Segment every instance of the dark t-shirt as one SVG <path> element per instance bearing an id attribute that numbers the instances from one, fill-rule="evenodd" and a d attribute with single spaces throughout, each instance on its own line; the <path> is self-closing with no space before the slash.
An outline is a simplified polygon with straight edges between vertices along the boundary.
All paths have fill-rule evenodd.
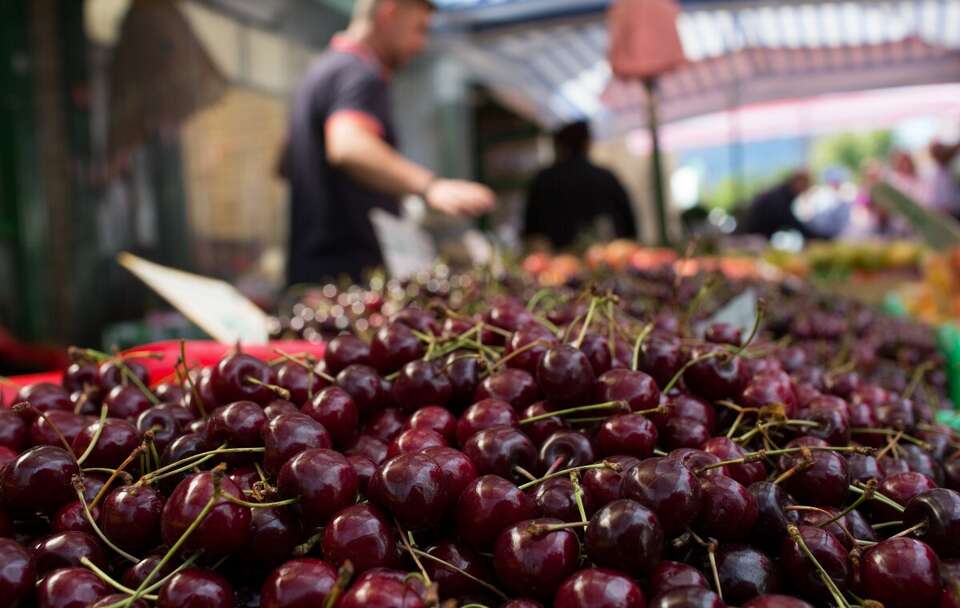
<path id="1" fill-rule="evenodd" d="M 617 238 L 635 238 L 637 233 L 635 221 L 628 195 L 614 174 L 608 170 L 592 164 L 585 158 L 576 157 L 556 164 L 540 172 L 534 179 L 530 187 L 523 231 L 525 236 L 539 235 L 548 238 L 555 248 L 566 248 L 573 244 L 580 233 L 593 227 L 597 218 L 607 216 L 611 221 Z"/>
<path id="2" fill-rule="evenodd" d="M 294 97 L 290 114 L 290 133 L 281 168 L 290 185 L 291 202 L 287 278 L 288 284 L 319 283 L 346 274 L 358 281 L 365 270 L 382 265 L 382 254 L 367 212 L 376 207 L 396 213 L 398 202 L 395 198 L 362 186 L 344 173 L 328 164 L 325 151 L 325 125 L 329 117 L 341 112 L 355 113 L 379 123 L 383 140 L 394 146 L 395 140 L 389 106 L 388 82 L 379 67 L 369 59 L 357 53 L 331 48 L 318 58 L 309 70 Z"/>

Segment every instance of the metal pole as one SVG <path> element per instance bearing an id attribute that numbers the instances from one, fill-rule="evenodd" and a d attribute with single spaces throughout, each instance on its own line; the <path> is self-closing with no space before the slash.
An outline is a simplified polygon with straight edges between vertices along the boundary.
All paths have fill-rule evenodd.
<path id="1" fill-rule="evenodd" d="M 669 237 L 667 229 L 666 201 L 663 176 L 662 161 L 658 131 L 659 124 L 656 103 L 656 78 L 650 77 L 643 80 L 644 85 L 647 95 L 648 125 L 650 132 L 652 146 L 650 158 L 655 211 L 656 210 L 659 244 L 664 247 L 669 245 Z"/>

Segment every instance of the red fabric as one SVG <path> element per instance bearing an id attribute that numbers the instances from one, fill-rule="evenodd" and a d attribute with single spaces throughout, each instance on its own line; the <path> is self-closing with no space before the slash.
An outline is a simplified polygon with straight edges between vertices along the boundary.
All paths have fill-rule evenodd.
<path id="1" fill-rule="evenodd" d="M 609 51 L 609 61 L 614 75 L 620 78 L 646 78 L 656 76 L 679 66 L 686 62 L 676 25 L 679 9 L 674 0 L 617 0 L 608 11 Z"/>

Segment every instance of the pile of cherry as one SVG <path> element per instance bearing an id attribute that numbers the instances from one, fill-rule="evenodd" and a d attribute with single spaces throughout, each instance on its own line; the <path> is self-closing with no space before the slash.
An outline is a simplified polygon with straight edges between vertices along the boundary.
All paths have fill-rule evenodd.
<path id="1" fill-rule="evenodd" d="M 368 340 L 344 334 L 329 342 L 322 361 L 283 351 L 270 363 L 236 351 L 211 368 L 189 369 L 183 361 L 174 376 L 150 379 L 139 359 L 79 350 L 61 385 L 39 384 L 22 388 L 0 413 L 0 607 L 360 607 L 481 606 L 787 608 L 813 606 L 960 607 L 960 441 L 950 429 L 934 423 L 935 406 L 917 389 L 931 365 L 916 361 L 916 379 L 898 392 L 870 382 L 840 360 L 835 370 L 758 324 L 750 334 L 716 323 L 694 339 L 682 315 L 661 314 L 647 324 L 618 297 L 594 291 L 557 304 L 497 297 L 483 313 L 457 313 L 444 308 L 405 308 Z M 806 330 L 825 332 L 839 319 L 825 314 Z"/>

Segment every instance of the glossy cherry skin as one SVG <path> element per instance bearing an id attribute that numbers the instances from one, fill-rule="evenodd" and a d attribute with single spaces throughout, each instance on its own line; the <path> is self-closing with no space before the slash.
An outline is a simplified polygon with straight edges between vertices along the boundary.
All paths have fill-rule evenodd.
<path id="1" fill-rule="evenodd" d="M 349 589 L 340 599 L 338 608 L 422 608 L 424 604 L 415 590 L 409 586 L 390 578 L 382 577 L 373 577 L 358 582 Z"/>
<path id="2" fill-rule="evenodd" d="M 783 483 L 784 488 L 796 499 L 803 504 L 818 506 L 840 506 L 848 495 L 849 473 L 846 460 L 837 453 L 817 450 L 811 453 L 813 462 L 812 466 L 799 470 Z M 802 462 L 803 456 L 799 453 L 782 456 L 779 461 L 780 470 L 785 471 Z M 793 440 L 785 447 L 793 447 L 799 445 L 797 440 Z"/>
<path id="3" fill-rule="evenodd" d="M 591 568 L 578 571 L 568 578 L 557 591 L 553 604 L 554 608 L 646 608 L 646 603 L 642 590 L 636 582 L 616 571 L 600 568 Z"/>
<path id="4" fill-rule="evenodd" d="M 695 363 L 686 369 L 683 375 L 686 385 L 694 392 L 711 401 L 735 398 L 739 396 L 747 385 L 748 379 L 745 367 L 741 358 L 724 353 L 717 347 L 713 346 L 692 349 L 691 359 L 706 355 L 710 353 L 722 353 L 712 357 Z"/>
<path id="5" fill-rule="evenodd" d="M 38 577 L 42 577 L 53 570 L 75 566 L 82 566 L 81 558 L 85 557 L 101 568 L 105 568 L 107 563 L 106 555 L 96 539 L 92 536 L 83 532 L 63 532 L 53 534 L 34 543 L 31 550 L 34 565 Z"/>
<path id="6" fill-rule="evenodd" d="M 549 470 L 557 470 L 561 468 L 575 467 L 592 463 L 595 459 L 593 446 L 588 438 L 581 433 L 569 430 L 559 430 L 546 439 L 542 444 L 538 455 L 539 471 L 544 474 Z"/>
<path id="7" fill-rule="evenodd" d="M 724 600 L 734 604 L 741 604 L 759 595 L 778 592 L 780 585 L 780 574 L 778 565 L 764 553 L 747 545 L 732 543 L 721 546 L 718 550 L 716 556 L 717 567 Z"/>
<path id="8" fill-rule="evenodd" d="M 307 367 L 291 361 L 285 361 L 276 367 L 276 384 L 288 391 L 290 401 L 294 404 L 302 405 L 313 395 L 317 393 L 327 382 L 315 374 Z"/>
<path id="9" fill-rule="evenodd" d="M 160 540 L 160 529 L 163 507 L 163 499 L 159 492 L 149 486 L 124 486 L 110 491 L 101 504 L 99 522 L 101 529 L 110 540 L 125 550 L 132 552 L 140 552 L 158 545 Z"/>
<path id="10" fill-rule="evenodd" d="M 442 518 L 450 502 L 446 493 L 444 474 L 435 461 L 422 454 L 406 453 L 390 459 L 376 470 L 368 485 L 368 496 L 370 500 L 381 507 L 395 517 L 406 530 L 422 530 L 436 525 Z"/>
<path id="11" fill-rule="evenodd" d="M 36 590 L 36 602 L 38 608 L 85 608 L 110 593 L 111 588 L 91 571 L 83 567 L 69 567 L 54 571 L 41 580 Z"/>
<path id="12" fill-rule="evenodd" d="M 619 470 L 607 467 L 591 469 L 581 472 L 581 483 L 585 495 L 595 507 L 599 508 L 615 500 L 620 498 L 623 477 L 626 471 L 641 461 L 633 456 L 614 455 L 604 459 L 618 466 Z"/>
<path id="13" fill-rule="evenodd" d="M 424 559 L 424 566 L 432 581 L 437 582 L 442 598 L 455 598 L 475 594 L 481 594 L 486 592 L 485 588 L 462 574 L 433 560 Z M 429 553 L 483 581 L 490 581 L 492 577 L 489 569 L 482 557 L 466 546 L 451 542 L 445 541 L 429 549 Z"/>
<path id="14" fill-rule="evenodd" d="M 299 408 L 290 401 L 278 398 L 271 401 L 264 409 L 264 413 L 269 421 L 283 414 L 296 413 L 300 412 Z"/>
<path id="15" fill-rule="evenodd" d="M 460 539 L 472 547 L 482 551 L 489 548 L 502 530 L 520 521 L 537 517 L 535 502 L 515 485 L 506 479 L 493 475 L 485 475 L 472 481 L 462 492 L 455 512 L 457 520 L 457 531 Z"/>
<path id="16" fill-rule="evenodd" d="M 210 383 L 217 401 L 221 404 L 228 404 L 240 401 L 252 401 L 259 404 L 264 405 L 273 399 L 275 395 L 265 384 L 277 384 L 276 371 L 264 362 L 247 354 L 238 352 L 229 355 L 220 360 L 216 366 L 211 370 Z M 251 378 L 258 382 L 253 382 Z"/>
<path id="17" fill-rule="evenodd" d="M 474 396 L 480 383 L 480 364 L 477 355 L 473 354 L 454 352 L 449 355 L 445 362 L 444 372 L 449 379 L 452 389 L 451 398 L 448 405 L 457 409 L 464 407 L 474 400 Z"/>
<path id="18" fill-rule="evenodd" d="M 516 595 L 524 594 L 546 600 L 551 599 L 564 580 L 576 570 L 579 551 L 579 543 L 576 536 L 568 529 L 537 533 L 530 528 L 536 524 L 548 525 L 562 522 L 558 520 L 543 518 L 519 522 L 502 531 L 495 542 L 494 551 L 494 566 L 499 580 L 507 591 Z"/>
<path id="19" fill-rule="evenodd" d="M 886 540 L 868 549 L 863 555 L 860 568 L 860 576 L 862 588 L 869 599 L 877 600 L 887 608 L 921 608 L 937 605 L 941 592 L 939 559 L 931 547 L 922 542 L 911 538 L 901 537 Z"/>
<path id="20" fill-rule="evenodd" d="M 81 456 L 93 440 L 99 427 L 103 427 L 98 439 L 83 466 L 90 467 L 117 468 L 141 442 L 139 433 L 133 424 L 124 420 L 107 418 L 102 423 L 98 420 L 86 425 L 77 435 L 72 444 L 73 453 Z"/>
<path id="21" fill-rule="evenodd" d="M 634 500 L 618 499 L 602 508 L 591 518 L 585 534 L 586 551 L 591 561 L 598 565 L 617 569 L 638 577 L 645 575 L 652 571 L 659 560 L 663 547 L 664 536 L 658 519 L 654 512 Z"/>
<path id="22" fill-rule="evenodd" d="M 657 516 L 666 538 L 672 538 L 686 530 L 696 518 L 701 508 L 701 482 L 688 468 L 675 459 L 658 457 L 645 460 L 628 470 L 624 475 L 621 491 L 622 497 L 635 500 L 653 511 Z"/>
<path id="23" fill-rule="evenodd" d="M 700 422 L 712 433 L 716 425 L 716 412 L 713 406 L 695 395 L 678 391 L 671 391 L 671 394 L 661 396 L 659 406 L 663 408 L 663 412 L 652 412 L 648 416 L 660 429 L 673 418 L 689 418 Z"/>
<path id="24" fill-rule="evenodd" d="M 16 405 L 25 401 L 32 405 L 33 411 L 29 408 L 19 413 L 27 422 L 36 417 L 35 411 L 45 412 L 53 410 L 73 410 L 67 391 L 63 387 L 50 383 L 35 383 L 23 387 L 16 393 L 11 404 Z"/>
<path id="25" fill-rule="evenodd" d="M 755 482 L 765 480 L 767 476 L 766 470 L 762 462 L 726 465 L 726 474 L 743 485 L 748 486 Z M 721 461 L 732 460 L 742 457 L 747 452 L 727 437 L 713 437 L 704 444 L 701 449 L 718 457 Z"/>
<path id="26" fill-rule="evenodd" d="M 0 605 L 5 608 L 17 606 L 19 602 L 32 594 L 37 574 L 30 552 L 11 539 L 0 538 L 0 562 L 3 566 L 0 570 Z"/>
<path id="27" fill-rule="evenodd" d="M 539 445 L 555 432 L 562 430 L 568 429 L 569 425 L 561 418 L 557 416 L 549 416 L 535 421 L 523 424 L 522 426 L 524 433 L 534 441 L 534 443 Z M 524 409 L 519 419 L 524 419 L 542 416 L 549 413 L 550 404 L 545 401 L 539 401 Z"/>
<path id="28" fill-rule="evenodd" d="M 607 336 L 602 336 L 596 333 L 588 332 L 584 337 L 579 349 L 587 358 L 595 375 L 598 376 L 610 370 L 613 364 L 613 358 L 614 354 L 611 350 L 611 344 Z"/>
<path id="29" fill-rule="evenodd" d="M 458 420 L 449 410 L 444 407 L 436 406 L 425 406 L 415 411 L 406 422 L 406 427 L 414 429 L 426 429 L 434 431 L 442 435 L 448 444 L 456 441 L 456 429 Z"/>
<path id="30" fill-rule="evenodd" d="M 386 408 L 368 417 L 363 428 L 363 432 L 372 436 L 386 443 L 390 442 L 403 430 L 406 418 L 402 412 L 396 408 Z"/>
<path id="31" fill-rule="evenodd" d="M 391 458 L 404 453 L 417 453 L 431 447 L 443 447 L 447 446 L 446 439 L 440 434 L 430 429 L 420 428 L 411 428 L 403 431 L 394 438 L 388 446 L 387 457 Z"/>
<path id="32" fill-rule="evenodd" d="M 790 596 L 774 594 L 768 594 L 759 596 L 743 605 L 743 608 L 814 608 L 810 604 L 798 598 Z"/>
<path id="33" fill-rule="evenodd" d="M 883 478 L 884 474 L 875 456 L 855 453 L 847 455 L 848 468 L 851 482 L 860 482 L 864 483 L 871 479 L 879 480 Z"/>
<path id="34" fill-rule="evenodd" d="M 82 505 L 78 499 L 64 504 L 56 513 L 51 521 L 51 527 L 53 531 L 58 532 L 76 531 L 94 535 L 95 533 L 86 516 Z M 91 515 L 95 521 L 99 518 L 100 509 L 99 505 L 91 508 Z M 5 536 L 12 535 L 12 531 L 8 534 L 4 534 L 0 525 L 0 537 Z"/>
<path id="35" fill-rule="evenodd" d="M 114 387 L 129 382 L 126 378 L 123 370 L 116 360 L 110 359 L 101 364 L 97 372 L 97 377 L 101 387 L 105 393 L 109 391 Z M 122 365 L 145 385 L 149 385 L 149 374 L 145 366 L 141 363 L 132 359 L 125 359 Z"/>
<path id="36" fill-rule="evenodd" d="M 136 420 L 136 427 L 141 435 L 152 430 L 154 443 L 158 451 L 162 452 L 175 438 L 181 434 L 183 428 L 193 420 L 193 414 L 185 408 L 168 403 L 158 405 L 150 408 L 141 413 Z"/>
<path id="37" fill-rule="evenodd" d="M 323 546 L 324 558 L 337 568 L 347 560 L 351 561 L 356 572 L 361 573 L 373 568 L 393 566 L 397 561 L 396 539 L 392 528 L 378 509 L 366 504 L 358 504 L 347 507 L 335 515 L 324 529 Z"/>
<path id="38" fill-rule="evenodd" d="M 171 577 L 160 589 L 157 608 L 233 608 L 235 601 L 233 589 L 227 580 L 215 572 L 198 568 L 187 568 Z"/>
<path id="39" fill-rule="evenodd" d="M 208 417 L 205 433 L 209 449 L 213 449 L 226 442 L 229 447 L 258 447 L 263 445 L 261 430 L 267 423 L 267 418 L 261 406 L 251 401 L 239 401 L 216 408 Z"/>
<path id="40" fill-rule="evenodd" d="M 787 526 L 798 522 L 798 512 L 786 508 L 796 503 L 780 486 L 767 481 L 759 481 L 750 485 L 747 489 L 757 502 L 758 510 L 758 515 L 752 537 L 754 543 L 766 549 L 779 551 L 782 543 L 787 534 Z"/>
<path id="41" fill-rule="evenodd" d="M 734 541 L 743 539 L 751 532 L 758 515 L 756 499 L 740 484 L 733 479 L 721 476 L 703 478 L 701 485 L 701 497 L 702 503 L 696 526 L 706 535 L 724 541 Z"/>
<path id="42" fill-rule="evenodd" d="M 237 556 L 244 561 L 269 567 L 281 563 L 291 555 L 302 538 L 302 531 L 299 519 L 294 509 L 289 507 L 261 508 L 253 509 L 248 544 Z"/>
<path id="43" fill-rule="evenodd" d="M 182 545 L 185 551 L 201 549 L 211 555 L 228 555 L 241 549 L 248 542 L 251 517 L 250 508 L 234 504 L 221 497 L 209 513 Z M 176 542 L 191 524 L 195 521 L 214 493 L 214 472 L 201 472 L 181 481 L 165 503 L 161 518 L 161 535 L 164 543 L 171 545 Z M 231 479 L 225 478 L 220 481 L 221 492 L 243 500 L 243 493 Z"/>
<path id="44" fill-rule="evenodd" d="M 457 421 L 456 430 L 456 437 L 459 444 L 463 445 L 476 433 L 487 428 L 504 425 L 513 426 L 517 424 L 518 417 L 514 409 L 508 402 L 497 399 L 484 399 L 475 403 L 466 409 Z"/>
<path id="45" fill-rule="evenodd" d="M 341 454 L 330 449 L 305 449 L 285 463 L 280 470 L 277 480 L 277 486 L 281 495 L 287 498 L 300 497 L 298 505 L 307 528 L 323 525 L 336 512 L 354 502 L 358 488 L 357 475 L 349 461 Z"/>
<path id="46" fill-rule="evenodd" d="M 905 472 L 889 476 L 882 480 L 878 486 L 877 490 L 901 505 L 907 505 L 915 496 L 936 488 L 936 484 L 929 478 L 919 473 Z M 872 521 L 879 522 L 902 519 L 902 514 L 892 508 L 878 501 L 871 501 L 868 512 Z"/>
<path id="47" fill-rule="evenodd" d="M 507 478 L 522 478 L 515 468 L 519 466 L 530 472 L 537 464 L 537 451 L 531 440 L 517 429 L 507 426 L 487 428 L 475 434 L 465 443 L 463 451 L 474 464 L 479 474 L 492 474 Z"/>
<path id="48" fill-rule="evenodd" d="M 536 485 L 531 492 L 538 510 L 543 517 L 555 518 L 564 521 L 579 521 L 581 516 L 575 500 L 575 486 L 569 478 L 559 477 L 546 480 Z M 583 494 L 582 501 L 588 517 L 594 512 L 593 504 L 587 494 Z"/>
<path id="49" fill-rule="evenodd" d="M 901 454 L 902 458 L 908 462 L 910 470 L 925 475 L 934 481 L 937 485 L 941 485 L 945 482 L 945 478 L 943 470 L 940 464 L 935 461 L 931 453 L 920 447 L 915 445 L 904 445 Z"/>
<path id="50" fill-rule="evenodd" d="M 960 558 L 960 495 L 956 491 L 944 488 L 935 488 L 921 493 L 913 497 L 906 505 L 903 517 L 905 527 L 910 527 L 925 521 L 927 525 L 914 533 L 917 538 L 931 546 L 937 553 L 940 558 Z"/>
<path id="51" fill-rule="evenodd" d="M 285 562 L 270 573 L 262 585 L 260 605 L 264 608 L 310 608 L 322 605 L 336 582 L 337 576 L 336 570 L 324 561 L 313 558 L 299 558 Z"/>
<path id="52" fill-rule="evenodd" d="M 107 608 L 123 600 L 129 599 L 129 595 L 121 593 L 116 593 L 103 597 L 93 604 L 90 604 L 88 608 Z M 130 604 L 130 608 L 149 608 L 148 603 L 141 598 Z"/>
<path id="53" fill-rule="evenodd" d="M 559 345 L 551 348 L 545 352 L 537 368 L 537 381 L 545 396 L 553 402 L 568 404 L 586 403 L 594 393 L 596 378 L 592 365 L 584 353 L 569 345 Z"/>
<path id="54" fill-rule="evenodd" d="M 370 359 L 374 367 L 382 374 L 389 374 L 398 370 L 405 364 L 413 360 L 422 357 L 424 353 L 424 345 L 414 334 L 410 327 L 400 323 L 391 323 L 380 328 L 376 333 L 370 343 Z"/>
<path id="55" fill-rule="evenodd" d="M 848 587 L 851 574 L 851 569 L 847 551 L 843 544 L 827 531 L 815 526 L 799 525 L 797 530 L 807 547 L 840 590 L 844 590 Z M 816 568 L 797 542 L 788 536 L 783 542 L 780 555 L 783 570 L 792 583 L 794 589 L 810 599 L 825 601 L 830 601 L 830 596 Z"/>
<path id="56" fill-rule="evenodd" d="M 708 581 L 702 572 L 694 567 L 684 563 L 666 560 L 661 560 L 656 566 L 649 576 L 649 591 L 651 595 L 656 596 L 678 587 L 696 586 L 706 589 L 710 588 Z"/>
<path id="57" fill-rule="evenodd" d="M 6 447 L 15 452 L 19 452 L 26 448 L 29 444 L 29 427 L 22 417 L 7 409 L 0 408 L 0 447 Z"/>
<path id="58" fill-rule="evenodd" d="M 68 411 L 58 410 L 52 410 L 33 420 L 29 428 L 29 441 L 31 445 L 48 445 L 63 447 L 61 436 L 70 444 L 88 422 L 85 418 Z"/>
<path id="59" fill-rule="evenodd" d="M 376 370 L 366 365 L 354 364 L 345 368 L 336 375 L 337 386 L 347 392 L 353 400 L 362 418 L 386 406 L 388 402 L 388 396 L 381 379 Z"/>
<path id="60" fill-rule="evenodd" d="M 299 413 L 281 415 L 268 421 L 261 429 L 261 437 L 265 450 L 263 457 L 263 464 L 265 469 L 272 474 L 277 474 L 283 465 L 294 456 L 308 449 L 318 448 L 327 449 L 332 448 L 332 439 L 324 426 L 309 416 Z"/>
<path id="61" fill-rule="evenodd" d="M 821 397 L 816 399 L 799 414 L 802 418 L 819 424 L 820 426 L 804 429 L 808 435 L 821 438 L 831 445 L 840 446 L 849 444 L 851 435 L 851 428 L 845 402 L 834 397 Z M 841 401 L 839 405 L 825 403 L 829 400 Z"/>
<path id="62" fill-rule="evenodd" d="M 511 357 L 505 364 L 511 367 L 524 370 L 532 374 L 536 373 L 537 366 L 546 350 L 559 343 L 556 337 L 549 329 L 539 323 L 535 322 L 523 325 L 516 330 L 507 342 L 504 357 Z"/>
<path id="63" fill-rule="evenodd" d="M 602 423 L 595 436 L 598 453 L 602 456 L 607 456 L 621 454 L 630 455 L 641 459 L 651 455 L 656 444 L 657 438 L 657 428 L 645 415 L 635 413 L 612 416 Z"/>
<path id="64" fill-rule="evenodd" d="M 443 474 L 445 490 L 451 505 L 455 505 L 463 491 L 478 475 L 475 465 L 463 452 L 449 447 L 430 447 L 423 450 L 422 454 L 432 459 L 440 468 Z"/>
<path id="65" fill-rule="evenodd" d="M 492 398 L 508 402 L 515 410 L 520 411 L 543 397 L 541 391 L 533 376 L 523 370 L 506 368 L 493 373 L 482 381 L 477 388 L 474 397 L 475 401 Z"/>
<path id="66" fill-rule="evenodd" d="M 632 411 L 647 410 L 657 407 L 660 401 L 660 392 L 654 379 L 644 372 L 624 369 L 613 369 L 600 375 L 597 380 L 595 397 L 598 402 L 615 401 L 623 401 L 627 403 Z"/>
<path id="67" fill-rule="evenodd" d="M 309 416 L 322 425 L 328 431 L 333 444 L 341 448 L 348 446 L 356 439 L 359 431 L 359 423 L 360 411 L 350 394 L 340 387 L 332 386 L 323 389 L 301 407 L 301 413 Z"/>
<path id="68" fill-rule="evenodd" d="M 442 405 L 448 402 L 452 395 L 452 385 L 440 367 L 431 362 L 420 360 L 409 362 L 401 369 L 392 386 L 392 395 L 397 404 L 407 412 L 414 412 L 417 408 L 427 405 Z"/>
<path id="69" fill-rule="evenodd" d="M 64 371 L 62 382 L 63 387 L 69 392 L 81 391 L 86 388 L 99 386 L 99 378 L 98 365 L 93 361 L 82 359 L 73 361 Z"/>
<path id="70" fill-rule="evenodd" d="M 347 367 L 355 364 L 370 365 L 370 345 L 353 335 L 345 334 L 334 338 L 327 343 L 324 353 L 324 361 L 328 373 L 335 375 Z"/>
<path id="71" fill-rule="evenodd" d="M 134 419 L 140 414 L 150 408 L 152 404 L 145 394 L 137 387 L 132 384 L 114 386 L 106 396 L 104 402 L 108 409 L 108 415 L 112 417 L 126 419 Z"/>
<path id="72" fill-rule="evenodd" d="M 659 387 L 664 387 L 683 365 L 684 359 L 678 344 L 673 340 L 651 335 L 643 344 L 640 352 L 639 365 L 640 369 L 654 378 Z"/>
<path id="73" fill-rule="evenodd" d="M 354 443 L 343 452 L 347 455 L 361 455 L 370 459 L 375 465 L 383 462 L 386 458 L 388 447 L 386 443 L 369 435 L 360 435 Z"/>
<path id="74" fill-rule="evenodd" d="M 148 576 L 161 560 L 162 556 L 156 555 L 152 555 L 142 559 L 138 562 L 127 569 L 120 580 L 122 584 L 130 588 L 136 589 L 140 584 Z M 171 573 L 176 566 L 171 560 L 164 566 L 153 580 L 153 582 Z"/>
<path id="75" fill-rule="evenodd" d="M 51 446 L 38 446 L 21 453 L 18 457 L 0 470 L 2 477 L 2 494 L 4 503 L 8 509 L 17 512 L 39 512 L 53 513 L 62 505 L 76 497 L 71 480 L 73 476 L 79 474 L 79 469 L 73 456 L 62 448 Z"/>
<path id="76" fill-rule="evenodd" d="M 648 603 L 647 608 L 726 608 L 726 605 L 714 591 L 697 586 L 687 586 L 674 588 L 655 597 Z"/>

